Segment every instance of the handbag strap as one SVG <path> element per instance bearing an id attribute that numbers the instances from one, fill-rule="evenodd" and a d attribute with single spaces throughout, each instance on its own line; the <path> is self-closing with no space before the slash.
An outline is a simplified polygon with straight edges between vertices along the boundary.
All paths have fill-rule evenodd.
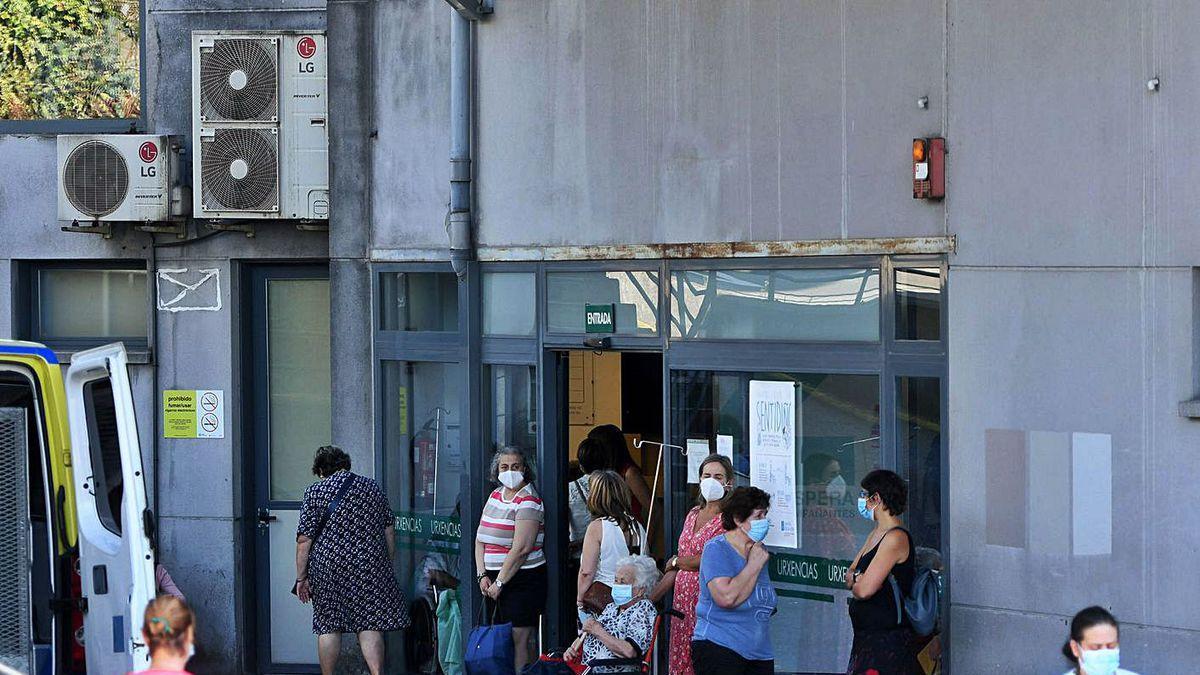
<path id="1" fill-rule="evenodd" d="M 328 505 L 319 524 L 312 538 L 312 546 L 315 546 L 318 539 L 323 532 L 329 520 L 339 507 L 343 499 L 348 492 L 350 487 L 355 480 L 355 476 L 352 473 L 347 475 L 335 496 Z"/>

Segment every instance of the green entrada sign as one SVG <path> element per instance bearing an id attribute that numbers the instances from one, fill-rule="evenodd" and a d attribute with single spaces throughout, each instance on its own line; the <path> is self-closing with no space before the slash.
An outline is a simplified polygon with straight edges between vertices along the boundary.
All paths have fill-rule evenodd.
<path id="1" fill-rule="evenodd" d="M 608 304 L 585 304 L 585 324 L 587 333 L 615 333 L 615 305 L 610 303 Z"/>

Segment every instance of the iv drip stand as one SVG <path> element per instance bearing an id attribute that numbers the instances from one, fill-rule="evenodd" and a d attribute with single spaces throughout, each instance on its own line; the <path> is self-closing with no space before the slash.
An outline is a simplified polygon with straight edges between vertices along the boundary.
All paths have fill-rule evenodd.
<path id="1" fill-rule="evenodd" d="M 654 506 L 657 496 L 657 491 L 659 483 L 659 476 L 662 467 L 663 449 L 668 448 L 674 448 L 680 451 L 681 455 L 686 456 L 686 449 L 678 445 L 635 439 L 633 442 L 634 447 L 639 449 L 644 445 L 654 445 L 659 447 L 659 451 L 657 454 L 656 469 L 647 519 L 646 526 L 646 536 L 641 547 L 641 554 L 646 556 L 646 549 L 651 539 L 651 530 L 653 523 Z"/>

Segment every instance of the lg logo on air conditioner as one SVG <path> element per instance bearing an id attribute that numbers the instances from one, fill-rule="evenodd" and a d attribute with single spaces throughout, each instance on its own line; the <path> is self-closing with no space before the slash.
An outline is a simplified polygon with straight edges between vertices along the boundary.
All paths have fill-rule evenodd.
<path id="1" fill-rule="evenodd" d="M 159 153 L 159 149 L 155 143 L 151 141 L 146 141 L 139 147 L 139 157 L 145 164 L 150 165 L 141 167 L 140 175 L 144 177 L 156 177 L 156 167 L 152 165 Z"/>
<path id="2" fill-rule="evenodd" d="M 298 41 L 296 48 L 299 56 L 306 61 L 298 62 L 298 72 L 303 73 L 313 73 L 315 69 L 313 63 L 309 60 L 317 53 L 317 46 L 315 40 L 309 36 L 305 36 Z"/>

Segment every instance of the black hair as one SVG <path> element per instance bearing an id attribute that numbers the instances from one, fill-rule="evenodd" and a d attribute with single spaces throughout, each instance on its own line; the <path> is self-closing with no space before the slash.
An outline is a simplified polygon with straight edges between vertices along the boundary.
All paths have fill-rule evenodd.
<path id="1" fill-rule="evenodd" d="M 1082 642 L 1084 632 L 1095 626 L 1110 625 L 1117 629 L 1119 636 L 1119 625 L 1115 617 L 1107 610 L 1099 606 L 1091 606 L 1080 611 L 1073 618 L 1070 627 L 1070 638 L 1063 644 L 1063 654 L 1072 664 L 1079 664 L 1071 648 L 1071 641 Z"/>
<path id="2" fill-rule="evenodd" d="M 615 469 L 610 466 L 606 448 L 599 440 L 591 437 L 586 437 L 578 444 L 577 455 L 580 470 L 586 475 L 598 470 Z"/>
<path id="3" fill-rule="evenodd" d="M 742 486 L 733 489 L 726 499 L 722 508 L 721 516 L 724 529 L 728 531 L 737 528 L 736 521 L 744 521 L 750 517 L 756 509 L 770 509 L 770 495 L 757 487 L 747 486 Z"/>
<path id="4" fill-rule="evenodd" d="M 878 494 L 883 504 L 891 515 L 896 516 L 903 514 L 907 507 L 908 488 L 904 480 L 897 473 L 884 469 L 876 469 L 867 474 L 861 481 L 860 486 L 869 496 Z"/>
<path id="5" fill-rule="evenodd" d="M 320 446 L 317 452 L 312 467 L 313 474 L 321 478 L 326 478 L 341 470 L 351 470 L 351 461 L 349 455 L 340 448 L 332 445 Z"/>
<path id="6" fill-rule="evenodd" d="M 612 424 L 605 424 L 594 427 L 589 433 L 587 437 L 599 441 L 605 452 L 605 465 L 601 468 L 614 470 L 620 473 L 626 468 L 632 465 L 637 466 L 630 453 L 623 433 L 620 428 Z"/>

